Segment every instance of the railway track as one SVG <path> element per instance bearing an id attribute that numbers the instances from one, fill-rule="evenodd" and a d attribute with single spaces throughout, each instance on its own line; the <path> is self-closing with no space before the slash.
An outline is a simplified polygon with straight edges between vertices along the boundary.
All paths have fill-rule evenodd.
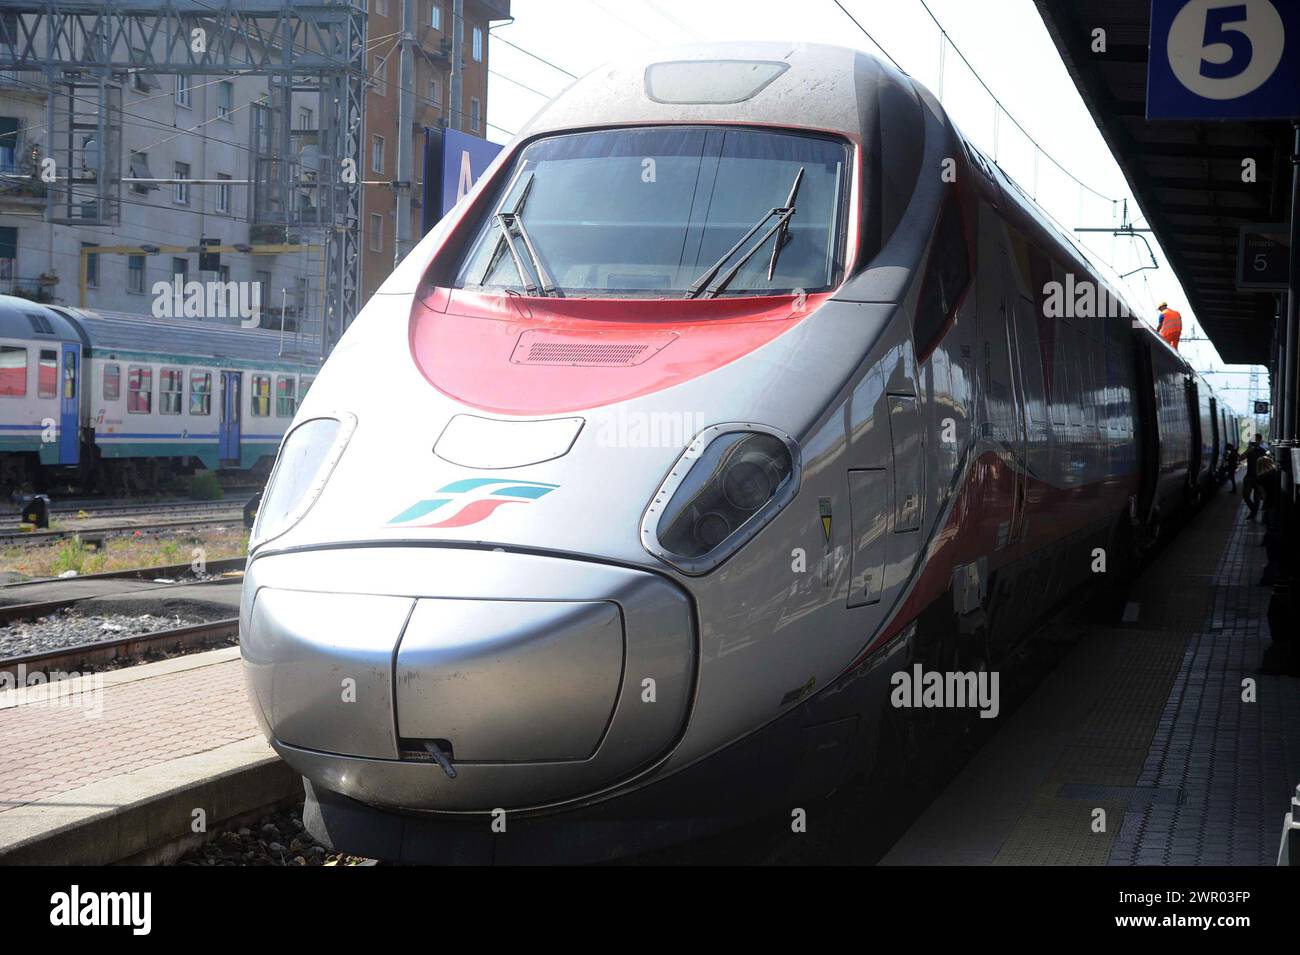
<path id="1" fill-rule="evenodd" d="M 33 620 L 75 606 L 81 602 L 109 595 L 111 591 L 79 594 L 65 598 L 0 605 L 0 626 L 23 620 Z M 188 586 L 221 585 L 230 583 L 225 578 L 189 582 Z M 181 585 L 177 583 L 166 583 L 131 592 L 137 594 L 172 588 Z M 82 582 L 88 578 L 73 578 Z"/>
<path id="2" fill-rule="evenodd" d="M 185 563 L 84 574 L 70 579 L 83 582 L 99 580 L 130 579 L 149 580 L 181 576 L 193 572 L 192 563 Z M 222 574 L 243 569 L 246 562 L 244 556 L 207 561 L 204 567 L 205 572 L 213 574 Z M 58 583 L 62 578 L 51 578 L 47 577 L 13 582 L 0 585 L 0 595 L 33 585 Z"/>
<path id="3" fill-rule="evenodd" d="M 169 513 L 199 513 L 242 508 L 249 498 L 243 497 L 236 499 L 225 499 L 210 501 L 192 501 L 125 503 L 103 506 L 51 507 L 49 514 L 51 520 L 89 520 Z M 6 511 L 0 515 L 0 522 L 20 523 L 21 511 Z"/>
<path id="4" fill-rule="evenodd" d="M 224 524 L 243 523 L 242 509 L 219 517 L 194 517 L 174 520 L 61 529 L 24 531 L 11 529 L 0 531 L 0 545 L 12 543 L 43 543 L 75 537 L 80 535 L 117 536 L 128 534 L 175 530 L 180 528 Z"/>
<path id="5" fill-rule="evenodd" d="M 238 638 L 238 617 L 204 623 L 57 649 L 50 651 L 0 659 L 0 672 L 43 673 L 81 671 L 89 667 L 99 667 L 152 654 L 174 654 L 229 643 Z"/>
<path id="6" fill-rule="evenodd" d="M 260 485 L 223 486 L 223 492 L 227 497 L 218 501 L 197 501 L 187 498 L 170 498 L 162 497 L 152 500 L 141 501 L 137 498 L 79 497 L 66 497 L 50 496 L 50 515 L 75 515 L 81 511 L 97 513 L 104 513 L 121 509 L 148 509 L 163 510 L 176 507 L 229 504 L 235 501 L 242 503 L 261 489 Z M 17 521 L 21 515 L 21 510 L 10 498 L 0 509 L 0 521 Z"/>

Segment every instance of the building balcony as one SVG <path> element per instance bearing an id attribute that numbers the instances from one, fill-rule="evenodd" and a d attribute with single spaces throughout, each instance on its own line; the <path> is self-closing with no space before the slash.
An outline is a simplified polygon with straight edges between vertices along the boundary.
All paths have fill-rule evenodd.
<path id="1" fill-rule="evenodd" d="M 0 209 L 17 208 L 27 210 L 45 207 L 48 187 L 35 174 L 35 165 L 25 160 L 19 161 L 8 160 L 0 153 Z"/>
<path id="2" fill-rule="evenodd" d="M 24 298 L 41 303 L 47 303 L 57 301 L 54 292 L 56 286 L 49 283 L 45 275 L 36 277 L 26 277 L 0 278 L 0 294 Z"/>

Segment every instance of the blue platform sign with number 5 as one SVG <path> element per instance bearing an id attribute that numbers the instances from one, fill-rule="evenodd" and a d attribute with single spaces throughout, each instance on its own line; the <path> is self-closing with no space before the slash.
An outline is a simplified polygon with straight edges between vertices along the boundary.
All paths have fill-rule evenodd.
<path id="1" fill-rule="evenodd" d="M 1146 117 L 1180 119 L 1233 119 L 1300 118 L 1300 0 L 1152 0 Z"/>

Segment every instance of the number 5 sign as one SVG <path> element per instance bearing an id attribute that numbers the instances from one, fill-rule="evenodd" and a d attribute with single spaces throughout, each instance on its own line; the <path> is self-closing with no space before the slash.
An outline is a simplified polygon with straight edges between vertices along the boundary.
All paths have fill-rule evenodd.
<path id="1" fill-rule="evenodd" d="M 1147 118 L 1247 119 L 1300 117 L 1300 0 L 1152 0 L 1147 99 Z"/>

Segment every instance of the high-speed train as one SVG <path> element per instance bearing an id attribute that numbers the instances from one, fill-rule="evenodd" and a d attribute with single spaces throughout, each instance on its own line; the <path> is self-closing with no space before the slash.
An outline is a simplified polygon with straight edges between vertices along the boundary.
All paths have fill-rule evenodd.
<path id="1" fill-rule="evenodd" d="M 368 304 L 329 359 L 286 435 L 253 532 L 240 616 L 244 669 L 261 726 L 279 754 L 306 779 L 310 831 L 342 850 L 394 860 L 598 859 L 794 808 L 885 759 L 892 721 L 911 717 L 889 705 L 891 675 L 920 663 L 927 670 L 992 669 L 1028 630 L 1097 575 L 1095 548 L 1106 548 L 1113 576 L 1211 489 L 1230 429 L 1226 410 L 1181 356 L 1126 313 L 1095 271 L 1004 174 L 961 136 L 931 92 L 862 51 L 817 45 L 766 43 L 684 47 L 598 69 L 560 93 L 502 153 L 467 198 L 422 241 Z"/>

